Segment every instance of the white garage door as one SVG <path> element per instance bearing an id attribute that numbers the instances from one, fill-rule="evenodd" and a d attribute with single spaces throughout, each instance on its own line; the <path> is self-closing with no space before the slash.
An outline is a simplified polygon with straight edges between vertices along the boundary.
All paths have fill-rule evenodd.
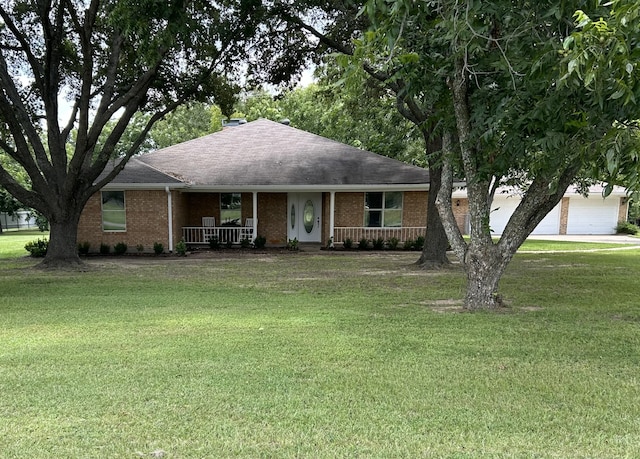
<path id="1" fill-rule="evenodd" d="M 520 202 L 520 197 L 502 197 L 496 196 L 493 201 L 492 210 L 490 217 L 490 226 L 493 234 L 502 234 L 511 216 Z M 550 211 L 534 230 L 531 234 L 558 234 L 560 223 L 560 203 Z"/>
<path id="2" fill-rule="evenodd" d="M 614 234 L 617 223 L 619 202 L 619 197 L 610 197 L 606 199 L 593 195 L 588 198 L 580 197 L 571 197 L 569 203 L 569 208 L 567 226 L 567 234 Z"/>

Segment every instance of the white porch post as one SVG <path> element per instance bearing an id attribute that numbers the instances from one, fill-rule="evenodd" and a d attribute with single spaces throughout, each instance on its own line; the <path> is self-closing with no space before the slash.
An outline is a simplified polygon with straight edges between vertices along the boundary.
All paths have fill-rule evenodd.
<path id="1" fill-rule="evenodd" d="M 165 190 L 167 194 L 168 216 L 168 223 L 169 245 L 168 249 L 171 253 L 173 250 L 173 227 L 172 204 L 172 195 L 170 189 L 166 185 Z"/>
<path id="2" fill-rule="evenodd" d="M 329 221 L 329 225 L 330 247 L 334 247 L 334 236 L 335 236 L 334 232 L 335 222 L 335 191 L 330 191 L 330 204 Z"/>
<path id="3" fill-rule="evenodd" d="M 258 235 L 257 235 L 258 213 L 258 208 L 257 193 L 255 190 L 252 194 L 253 202 L 253 207 L 252 211 L 253 219 L 253 227 L 252 229 L 253 241 L 255 241 Z"/>

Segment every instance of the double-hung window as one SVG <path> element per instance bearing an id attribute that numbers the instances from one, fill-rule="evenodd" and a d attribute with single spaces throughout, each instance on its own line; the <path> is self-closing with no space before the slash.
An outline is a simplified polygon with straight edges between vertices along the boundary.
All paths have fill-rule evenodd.
<path id="1" fill-rule="evenodd" d="M 364 227 L 402 227 L 402 216 L 403 192 L 367 192 L 365 195 L 365 200 Z"/>
<path id="2" fill-rule="evenodd" d="M 126 231 L 126 220 L 125 197 L 124 191 L 101 191 L 102 215 L 102 229 L 106 232 L 111 232 Z"/>

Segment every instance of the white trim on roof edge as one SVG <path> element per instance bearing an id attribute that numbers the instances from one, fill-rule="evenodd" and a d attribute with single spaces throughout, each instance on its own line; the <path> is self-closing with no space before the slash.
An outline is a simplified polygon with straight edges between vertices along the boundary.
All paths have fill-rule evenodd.
<path id="1" fill-rule="evenodd" d="M 332 191 L 341 192 L 391 191 L 429 191 L 430 187 L 429 184 L 383 184 L 361 185 L 291 185 L 287 186 L 273 185 L 231 185 L 219 186 L 201 185 L 175 184 L 165 184 L 155 183 L 149 184 L 133 183 L 115 183 L 111 182 L 103 187 L 103 189 L 132 190 L 165 190 L 168 188 L 174 190 L 181 190 L 187 192 L 228 192 L 232 191 L 237 192 L 288 192 L 292 191 L 313 192 L 328 192 Z M 461 184 L 457 184 L 454 186 L 461 186 Z"/>
<path id="2" fill-rule="evenodd" d="M 193 185 L 187 186 L 185 191 L 199 192 L 234 191 L 244 191 L 281 192 L 299 191 L 304 192 L 326 192 L 335 191 L 340 192 L 381 191 L 428 191 L 431 186 L 428 184 L 366 184 L 344 185 L 289 185 L 285 186 L 279 185 L 229 185 L 221 186 Z M 456 185 L 461 187 L 461 184 Z"/>
<path id="3" fill-rule="evenodd" d="M 182 189 L 187 187 L 187 185 L 180 183 L 153 183 L 149 184 L 141 183 L 120 183 L 110 182 L 103 187 L 102 190 L 165 190 L 168 188 L 173 190 L 176 189 Z"/>

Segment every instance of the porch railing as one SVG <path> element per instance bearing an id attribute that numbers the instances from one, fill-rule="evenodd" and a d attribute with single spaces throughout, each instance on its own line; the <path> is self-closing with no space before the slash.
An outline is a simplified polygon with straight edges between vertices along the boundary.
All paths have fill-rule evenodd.
<path id="1" fill-rule="evenodd" d="M 199 244 L 208 244 L 211 239 L 216 238 L 220 244 L 240 244 L 242 240 L 247 239 L 253 242 L 253 228 L 250 226 L 230 226 L 208 227 L 197 226 L 199 227 L 182 227 L 182 237 L 185 243 L 194 245 Z"/>
<path id="2" fill-rule="evenodd" d="M 420 236 L 425 237 L 426 227 L 389 227 L 385 228 L 375 227 L 334 227 L 334 243 L 343 243 L 348 239 L 357 244 L 361 239 L 376 240 L 380 238 L 386 241 L 395 238 L 401 243 L 411 240 L 414 241 Z"/>

